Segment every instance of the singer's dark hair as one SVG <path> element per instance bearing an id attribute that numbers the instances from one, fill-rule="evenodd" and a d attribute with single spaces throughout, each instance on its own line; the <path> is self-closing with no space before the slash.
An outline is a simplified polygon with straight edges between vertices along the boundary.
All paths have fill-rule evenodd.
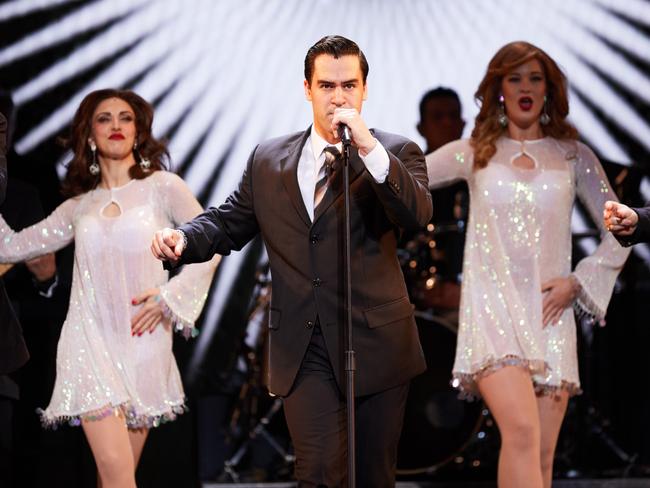
<path id="1" fill-rule="evenodd" d="M 337 59 L 342 56 L 349 55 L 358 56 L 363 78 L 363 82 L 365 85 L 369 70 L 369 66 L 366 57 L 357 44 L 353 41 L 338 35 L 330 35 L 322 38 L 313 45 L 307 52 L 304 63 L 304 72 L 305 78 L 309 84 L 311 84 L 314 68 L 315 59 L 320 55 L 325 54 L 330 55 Z"/>
<path id="2" fill-rule="evenodd" d="M 89 146 L 88 140 L 92 133 L 92 123 L 95 112 L 100 103 L 110 98 L 118 98 L 127 103 L 134 112 L 137 135 L 137 152 L 141 158 L 150 159 L 150 168 L 145 170 L 138 164 L 133 165 L 129 170 L 129 176 L 133 179 L 144 179 L 156 171 L 165 169 L 169 158 L 166 141 L 156 139 L 152 133 L 152 126 L 154 114 L 154 109 L 147 101 L 132 91 L 108 88 L 94 91 L 84 97 L 74 116 L 70 130 L 70 137 L 58 141 L 73 152 L 73 157 L 68 166 L 67 173 L 62 186 L 62 191 L 65 196 L 72 197 L 89 191 L 96 187 L 100 181 L 100 176 L 91 174 L 88 168 L 93 161 L 93 156 Z"/>
<path id="3" fill-rule="evenodd" d="M 452 89 L 447 87 L 440 86 L 426 92 L 421 99 L 419 106 L 420 120 L 424 119 L 426 107 L 431 100 L 435 100 L 443 98 L 448 99 L 453 99 L 457 103 L 460 114 L 462 107 L 461 102 L 459 96 L 456 91 Z"/>

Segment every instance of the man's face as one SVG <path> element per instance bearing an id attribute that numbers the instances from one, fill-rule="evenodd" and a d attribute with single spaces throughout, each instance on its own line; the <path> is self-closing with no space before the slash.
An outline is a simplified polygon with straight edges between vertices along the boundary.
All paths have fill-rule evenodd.
<path id="1" fill-rule="evenodd" d="M 332 144 L 337 142 L 332 133 L 331 123 L 335 108 L 353 108 L 361 112 L 362 105 L 367 96 L 367 86 L 363 81 L 363 77 L 358 56 L 346 55 L 336 58 L 327 54 L 321 54 L 315 58 L 312 79 L 304 81 L 304 87 L 307 100 L 311 101 L 314 120 L 314 127 L 319 135 Z"/>
<path id="2" fill-rule="evenodd" d="M 461 116 L 459 103 L 453 98 L 449 97 L 431 98 L 425 105 L 423 117 L 417 127 L 420 134 L 425 138 L 427 146 L 427 152 L 431 152 L 447 143 L 461 138 L 465 123 Z"/>

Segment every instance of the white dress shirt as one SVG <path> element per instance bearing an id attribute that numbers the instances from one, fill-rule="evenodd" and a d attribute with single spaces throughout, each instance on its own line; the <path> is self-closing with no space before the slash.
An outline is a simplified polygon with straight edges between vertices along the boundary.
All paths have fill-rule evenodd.
<path id="1" fill-rule="evenodd" d="M 298 182 L 304 203 L 311 220 L 313 221 L 314 217 L 314 192 L 319 173 L 324 163 L 325 159 L 323 152 L 324 148 L 330 144 L 318 134 L 312 124 L 311 133 L 304 146 L 297 167 L 297 176 Z M 373 176 L 374 180 L 378 183 L 383 183 L 388 175 L 389 169 L 389 156 L 384 148 L 378 140 L 375 148 L 365 156 L 359 155 L 369 173 Z M 339 142 L 336 146 L 339 151 L 342 151 L 342 144 Z"/>

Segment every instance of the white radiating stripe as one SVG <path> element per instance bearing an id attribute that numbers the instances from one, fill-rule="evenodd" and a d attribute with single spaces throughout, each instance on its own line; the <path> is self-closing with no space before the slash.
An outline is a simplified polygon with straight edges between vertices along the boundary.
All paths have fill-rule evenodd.
<path id="1" fill-rule="evenodd" d="M 646 0 L 591 0 L 610 10 L 624 15 L 631 19 L 633 19 L 637 22 L 650 26 L 650 3 Z"/>
<path id="2" fill-rule="evenodd" d="M 631 64 L 621 55 L 617 53 L 595 35 L 601 36 L 608 32 L 610 40 L 618 44 L 633 47 L 636 54 L 643 53 L 641 57 L 650 60 L 650 39 L 643 37 L 621 21 L 605 14 L 599 8 L 588 8 L 588 3 L 583 1 L 570 3 L 565 0 L 553 0 L 553 4 L 558 10 L 558 14 L 554 15 L 551 21 L 557 30 L 561 32 L 570 33 L 570 44 L 566 46 L 577 55 L 596 67 L 640 98 L 647 102 L 650 102 L 650 80 L 647 75 Z M 569 36 L 564 33 L 565 43 Z M 616 20 L 616 29 L 612 28 Z M 583 7 L 576 12 L 578 6 Z"/>
<path id="3" fill-rule="evenodd" d="M 287 19 L 263 10 L 257 14 L 258 20 L 238 36 L 237 50 L 227 54 L 235 57 L 246 56 L 246 66 L 234 66 L 227 60 L 229 68 L 214 86 L 205 101 L 196 109 L 210 113 L 219 111 L 218 117 L 210 129 L 205 141 L 194 159 L 194 163 L 185 176 L 192 187 L 196 187 L 198 180 L 204 180 L 205 176 L 200 168 L 213 168 L 229 147 L 232 151 L 228 159 L 233 163 L 223 171 L 213 187 L 213 194 L 219 194 L 218 203 L 234 189 L 240 177 L 248 154 L 252 149 L 254 144 L 269 137 L 267 119 L 273 120 L 277 114 L 269 110 L 268 104 L 273 100 L 279 99 L 285 106 L 285 110 L 290 110 L 297 100 L 301 100 L 302 85 L 298 76 L 294 91 L 290 92 L 271 89 L 279 84 L 276 74 L 291 70 L 286 62 L 266 64 L 263 73 L 249 73 L 247 66 L 264 66 L 264 59 L 276 52 L 283 52 L 287 58 L 291 58 L 291 49 L 286 49 L 273 35 L 273 30 L 280 31 L 287 26 L 281 20 L 295 19 L 296 15 L 290 10 L 283 13 Z M 255 34 L 259 30 L 263 30 L 269 34 L 269 42 L 261 45 Z M 285 37 L 277 36 L 284 42 L 291 44 L 291 35 L 287 32 Z M 193 115 L 186 118 L 184 125 L 189 127 Z M 231 143 L 237 137 L 237 146 L 233 148 Z M 211 196 L 209 203 L 216 202 Z M 304 24 L 299 24 L 300 28 L 305 28 Z M 301 69 L 298 63 L 298 75 Z M 308 7 L 300 5 L 303 10 Z M 268 91 L 270 96 L 263 95 Z"/>
<path id="4" fill-rule="evenodd" d="M 101 73 L 94 79 L 80 90 L 42 122 L 33 128 L 15 144 L 16 151 L 22 154 L 32 149 L 68 124 L 83 97 L 93 90 L 109 87 L 121 87 L 129 80 L 144 70 L 158 58 L 164 56 L 170 47 L 183 41 L 184 30 L 178 29 L 171 32 L 159 31 L 138 45 L 125 56 L 121 58 Z M 147 98 L 147 94 L 141 93 L 145 98 Z"/>
<path id="5" fill-rule="evenodd" d="M 150 100 L 156 99 L 168 90 L 158 104 L 154 124 L 156 134 L 165 135 L 192 106 L 196 100 L 205 90 L 207 85 L 213 82 L 213 77 L 218 65 L 214 58 L 214 47 L 219 45 L 221 29 L 215 29 L 214 25 L 222 20 L 223 16 L 218 7 L 224 5 L 224 2 L 210 3 L 202 2 L 202 8 L 196 8 L 197 3 L 192 4 L 193 8 L 189 15 L 185 15 L 175 23 L 176 28 L 186 32 L 188 36 L 180 39 L 174 50 L 166 55 L 164 59 L 147 74 L 133 89 L 137 92 L 147 93 Z M 194 133 L 201 134 L 204 126 L 195 126 Z M 181 159 L 177 159 L 172 147 L 172 160 L 180 163 Z M 175 135 L 172 142 L 177 148 L 179 136 Z"/>
<path id="6" fill-rule="evenodd" d="M 173 160 L 179 163 L 183 161 L 210 128 L 218 114 L 229 102 L 230 93 L 239 89 L 239 80 L 234 71 L 238 59 L 236 45 L 231 43 L 227 33 L 229 29 L 242 32 L 242 36 L 255 36 L 255 29 L 247 29 L 246 15 L 235 15 L 232 11 L 214 13 L 220 17 L 211 21 L 223 23 L 223 29 L 214 29 L 206 39 L 204 51 L 192 71 L 180 81 L 160 104 L 161 114 L 160 124 L 167 125 L 172 124 L 179 114 L 187 112 L 171 141 L 170 150 Z M 190 187 L 196 191 L 207 182 L 212 164 L 204 165 L 193 164 L 184 176 Z M 214 162 L 220 158 L 215 152 Z M 219 49 L 219 46 L 228 46 L 228 49 Z M 193 177 L 193 172 L 199 173 L 197 177 Z M 227 144 L 220 148 L 224 152 Z"/>
<path id="7" fill-rule="evenodd" d="M 53 8 L 66 3 L 78 3 L 82 0 L 12 0 L 0 6 L 0 23 L 13 18 L 19 17 L 36 12 Z"/>
<path id="8" fill-rule="evenodd" d="M 632 27 L 623 20 L 600 7 L 591 0 L 582 0 L 578 2 L 568 2 L 560 0 L 555 0 L 567 14 L 572 10 L 574 19 L 582 24 L 585 28 L 606 39 L 613 44 L 623 48 L 641 59 L 650 60 L 650 39 L 638 30 Z M 640 10 L 636 13 L 642 16 L 644 12 L 650 26 L 650 3 L 644 0 L 644 10 Z M 630 0 L 623 2 L 616 0 L 618 5 L 628 5 Z M 638 20 L 637 14 L 632 19 Z"/>
<path id="9" fill-rule="evenodd" d="M 302 91 L 302 77 L 301 63 L 307 48 L 317 40 L 320 33 L 307 41 L 297 42 L 303 31 L 310 32 L 309 25 L 316 22 L 316 18 L 310 15 L 308 5 L 299 2 L 296 11 L 289 12 L 291 19 L 302 19 L 290 28 L 285 26 L 284 35 L 281 34 L 283 25 L 277 17 L 266 18 L 264 28 L 276 31 L 272 50 L 287 53 L 287 57 L 299 59 L 297 68 L 284 63 L 268 67 L 268 79 L 274 81 L 258 88 L 260 93 L 256 93 L 256 80 L 252 78 L 245 78 L 240 91 L 236 93 L 232 104 L 228 106 L 214 128 L 215 141 L 232 139 L 232 130 L 241 127 L 241 132 L 237 134 L 237 143 L 233 149 L 229 159 L 232 163 L 213 186 L 209 202 L 213 204 L 220 204 L 235 187 L 241 178 L 242 170 L 249 154 L 256 144 L 270 137 L 289 132 L 304 130 L 312 121 L 309 105 L 304 99 Z M 210 157 L 210 149 L 197 155 L 197 161 L 208 161 Z M 269 52 L 262 50 L 252 55 L 251 62 L 255 63 L 257 57 L 264 58 Z M 269 110 L 258 115 L 258 106 L 272 102 Z M 278 97 L 274 90 L 276 86 L 287 86 L 286 91 L 282 91 L 282 96 Z M 255 93 L 255 99 L 249 101 L 246 93 Z M 303 118 L 290 115 L 297 112 L 305 114 Z M 286 123 L 293 123 L 298 120 L 297 126 L 281 126 Z M 234 126 L 228 127 L 229 121 Z"/>
<path id="10" fill-rule="evenodd" d="M 640 190 L 641 194 L 646 202 L 650 202 L 650 178 L 647 177 L 649 176 L 644 176 L 641 181 L 640 186 Z"/>
<path id="11" fill-rule="evenodd" d="M 179 16 L 182 11 L 182 2 L 168 2 L 169 8 L 163 9 L 157 8 L 154 4 L 130 16 L 124 21 L 112 26 L 66 58 L 57 62 L 14 92 L 14 99 L 17 105 L 21 105 L 93 66 L 122 49 L 141 39 L 139 45 L 146 43 L 151 39 L 155 39 L 156 43 L 151 46 L 154 52 L 165 51 L 168 46 L 168 37 L 173 39 L 177 37 L 176 31 L 172 25 L 165 25 Z M 141 68 L 137 65 L 131 65 L 135 71 Z M 130 53 L 126 53 L 125 57 L 130 57 Z M 149 38 L 150 33 L 154 34 Z"/>
<path id="12" fill-rule="evenodd" d="M 63 18 L 28 36 L 0 51 L 0 66 L 2 66 L 56 45 L 68 40 L 81 33 L 93 29 L 121 16 L 126 15 L 138 8 L 139 5 L 150 2 L 152 0 L 106 0 L 102 2 L 95 2 L 77 10 Z M 12 4 L 0 6 L 0 20 L 4 20 L 4 9 Z M 25 9 L 25 13 L 32 13 L 36 8 Z M 25 4 L 39 2 L 19 2 Z"/>
<path id="13" fill-rule="evenodd" d="M 578 96 L 572 95 L 570 99 L 570 114 L 569 119 L 579 130 L 582 137 L 586 139 L 591 147 L 603 157 L 626 165 L 630 165 L 630 159 L 629 155 L 626 151 L 616 140 L 607 129 L 591 112 Z"/>

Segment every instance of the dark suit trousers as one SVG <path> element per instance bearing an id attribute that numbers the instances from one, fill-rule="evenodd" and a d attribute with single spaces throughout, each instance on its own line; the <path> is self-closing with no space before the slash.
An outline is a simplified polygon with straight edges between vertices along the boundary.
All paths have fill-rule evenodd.
<path id="1" fill-rule="evenodd" d="M 296 456 L 295 473 L 299 487 L 310 487 L 327 488 L 347 486 L 347 447 L 346 404 L 345 399 L 337 385 L 320 326 L 316 325 L 310 343 L 291 391 L 284 399 L 284 409 Z M 381 488 L 395 486 L 395 475 L 397 447 L 402 427 L 408 388 L 408 383 L 381 392 L 356 399 L 356 455 L 357 487 Z"/>

